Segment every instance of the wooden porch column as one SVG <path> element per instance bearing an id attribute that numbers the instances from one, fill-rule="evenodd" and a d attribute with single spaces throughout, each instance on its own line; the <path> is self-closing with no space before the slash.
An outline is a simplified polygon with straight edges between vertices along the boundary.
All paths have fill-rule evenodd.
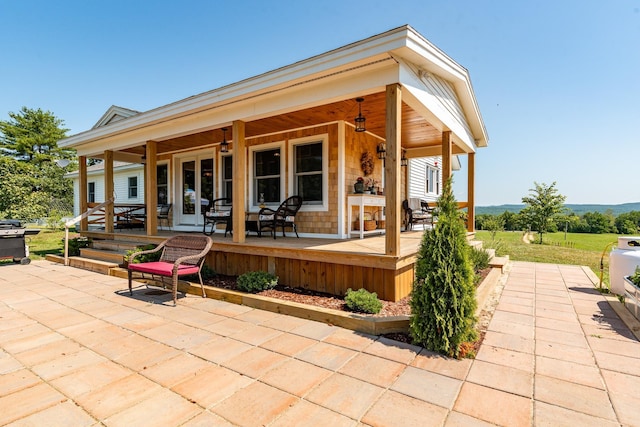
<path id="1" fill-rule="evenodd" d="M 400 168 L 401 150 L 401 111 L 402 89 L 397 83 L 386 86 L 386 144 L 385 175 L 385 205 L 386 223 L 385 246 L 385 254 L 395 256 L 399 255 L 400 251 L 401 209 L 401 172 Z"/>
<path id="2" fill-rule="evenodd" d="M 232 140 L 233 144 L 232 161 L 233 174 L 232 195 L 233 217 L 232 216 L 233 234 L 233 242 L 240 243 L 245 243 L 245 215 L 247 179 L 246 143 L 245 138 L 245 123 L 242 121 L 234 121 L 232 125 Z"/>
<path id="3" fill-rule="evenodd" d="M 157 235 L 157 141 L 147 141 L 146 145 L 145 184 L 146 221 L 146 235 L 153 236 Z"/>
<path id="4" fill-rule="evenodd" d="M 104 197 L 105 201 L 113 197 L 114 195 L 114 183 L 113 162 L 114 160 L 113 151 L 107 149 L 104 153 L 104 193 L 105 191 Z M 110 204 L 105 207 L 105 233 L 114 233 L 114 208 L 113 204 Z"/>
<path id="5" fill-rule="evenodd" d="M 452 150 L 451 135 L 451 131 L 444 131 L 442 134 L 442 173 L 443 185 L 451 177 L 452 173 Z"/>
<path id="6" fill-rule="evenodd" d="M 475 232 L 475 153 L 468 153 L 468 184 L 467 192 L 468 196 L 467 217 L 467 228 L 469 232 Z"/>
<path id="7" fill-rule="evenodd" d="M 85 156 L 79 156 L 78 160 L 79 162 L 79 214 L 82 214 L 88 210 L 88 190 L 87 167 L 87 160 Z M 88 231 L 88 218 L 85 218 L 80 221 L 80 231 Z"/>

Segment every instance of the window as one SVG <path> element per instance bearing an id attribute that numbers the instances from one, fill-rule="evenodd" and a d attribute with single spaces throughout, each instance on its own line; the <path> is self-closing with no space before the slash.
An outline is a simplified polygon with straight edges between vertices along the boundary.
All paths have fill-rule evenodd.
<path id="1" fill-rule="evenodd" d="M 157 166 L 157 204 L 168 204 L 168 164 L 162 164 Z"/>
<path id="2" fill-rule="evenodd" d="M 433 167 L 428 165 L 426 168 L 426 193 L 430 193 L 439 194 L 440 192 L 440 173 L 439 169 Z"/>
<path id="3" fill-rule="evenodd" d="M 137 177 L 129 177 L 128 180 L 128 198 L 137 198 L 138 196 L 138 182 Z"/>
<path id="4" fill-rule="evenodd" d="M 91 203 L 95 203 L 95 182 L 88 182 L 88 202 Z"/>
<path id="5" fill-rule="evenodd" d="M 232 200 L 232 183 L 233 177 L 232 160 L 233 160 L 231 155 L 227 155 L 221 157 L 222 165 L 222 186 L 221 188 L 222 192 L 221 196 Z"/>
<path id="6" fill-rule="evenodd" d="M 293 167 L 294 181 L 294 193 L 303 197 L 303 204 L 322 204 L 323 198 L 323 146 L 322 141 L 316 142 L 294 145 L 294 163 Z"/>
<path id="7" fill-rule="evenodd" d="M 258 206 L 262 202 L 261 198 L 265 199 L 263 203 L 277 205 L 280 203 L 281 195 L 281 169 L 280 148 L 258 151 L 254 151 L 253 160 L 253 178 L 254 176 L 252 201 L 253 205 Z"/>

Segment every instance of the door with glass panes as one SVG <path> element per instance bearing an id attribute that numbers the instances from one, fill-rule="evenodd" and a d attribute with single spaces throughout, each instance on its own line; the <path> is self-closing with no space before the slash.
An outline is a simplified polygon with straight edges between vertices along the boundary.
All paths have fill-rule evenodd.
<path id="1" fill-rule="evenodd" d="M 197 156 L 181 158 L 179 162 L 179 173 L 177 199 L 179 222 L 182 225 L 202 225 L 204 212 L 214 198 L 214 165 L 213 158 L 209 155 L 201 155 Z"/>

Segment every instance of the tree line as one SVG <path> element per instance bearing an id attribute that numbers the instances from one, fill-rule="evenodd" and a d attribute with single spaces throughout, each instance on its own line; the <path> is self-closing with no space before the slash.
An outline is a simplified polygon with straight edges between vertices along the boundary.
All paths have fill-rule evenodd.
<path id="1" fill-rule="evenodd" d="M 58 148 L 57 142 L 67 136 L 68 129 L 64 128 L 64 122 L 48 111 L 23 107 L 19 112 L 9 112 L 8 120 L 0 120 L 0 219 L 17 219 L 28 222 L 43 218 L 59 218 L 72 213 L 73 203 L 73 188 L 72 181 L 64 177 L 65 173 L 78 169 L 75 150 Z"/>
<path id="2" fill-rule="evenodd" d="M 616 216 L 610 210 L 604 213 L 598 212 L 589 212 L 579 215 L 567 210 L 564 206 L 565 196 L 559 195 L 555 182 L 550 185 L 534 183 L 536 187 L 529 190 L 530 194 L 522 198 L 525 207 L 518 213 L 506 211 L 499 215 L 481 214 L 476 216 L 476 230 L 496 231 L 500 230 L 513 231 L 535 231 L 539 233 L 542 240 L 542 233 L 562 231 L 578 233 L 587 233 L 600 234 L 604 233 L 625 234 L 634 234 L 640 232 L 640 211 L 633 211 L 620 214 Z"/>

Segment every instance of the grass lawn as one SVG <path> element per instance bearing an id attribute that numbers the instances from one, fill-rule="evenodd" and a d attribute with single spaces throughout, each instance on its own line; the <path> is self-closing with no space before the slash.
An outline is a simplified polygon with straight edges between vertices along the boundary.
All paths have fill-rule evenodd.
<path id="1" fill-rule="evenodd" d="M 607 249 L 603 259 L 604 271 L 604 283 L 609 284 L 609 274 L 608 270 L 609 258 L 609 252 L 613 245 L 606 248 L 609 243 L 617 243 L 618 234 L 601 234 L 567 233 L 566 238 L 564 232 L 543 234 L 543 245 L 538 244 L 538 236 L 534 233 L 535 243 L 524 243 L 522 232 L 499 232 L 496 236 L 496 242 L 492 241 L 490 233 L 486 231 L 478 231 L 475 238 L 483 241 L 486 248 L 497 248 L 500 255 L 509 255 L 511 260 L 563 264 L 581 265 L 588 266 L 599 278 L 600 274 L 600 264 L 603 251 Z"/>
<path id="2" fill-rule="evenodd" d="M 38 235 L 26 236 L 27 240 L 27 245 L 29 246 L 30 256 L 31 260 L 37 260 L 44 259 L 46 254 L 62 254 L 64 250 L 64 241 L 63 241 L 65 234 L 64 230 L 58 230 L 42 229 Z M 69 238 L 79 237 L 79 233 L 69 232 Z"/>

